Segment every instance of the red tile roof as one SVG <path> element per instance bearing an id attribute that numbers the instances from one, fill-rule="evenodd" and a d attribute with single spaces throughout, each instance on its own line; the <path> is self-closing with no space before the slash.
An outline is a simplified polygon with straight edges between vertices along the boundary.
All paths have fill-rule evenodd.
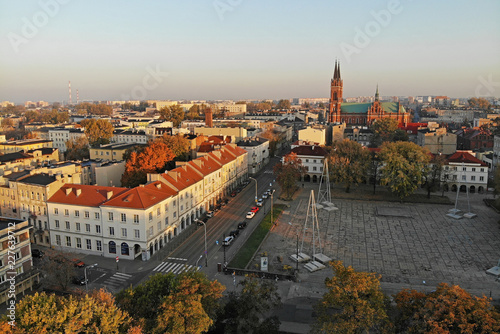
<path id="1" fill-rule="evenodd" d="M 65 184 L 47 201 L 50 203 L 56 203 L 89 206 L 98 207 L 110 199 L 112 199 L 129 190 L 128 188 L 116 187 L 108 187 L 74 184 Z"/>
<path id="2" fill-rule="evenodd" d="M 292 153 L 296 153 L 299 156 L 323 156 L 323 157 L 327 155 L 326 151 L 321 147 L 319 146 L 313 146 L 306 145 L 302 146 L 296 147 L 291 150 Z"/>
<path id="3" fill-rule="evenodd" d="M 103 206 L 121 207 L 128 208 L 146 209 L 178 193 L 168 186 L 157 181 L 157 182 L 152 183 L 145 186 L 140 186 L 133 188 L 106 202 Z"/>
<path id="4" fill-rule="evenodd" d="M 466 151 L 457 151 L 449 157 L 448 156 L 447 162 L 450 163 L 450 162 L 455 163 L 468 163 L 479 164 L 482 166 L 487 166 L 487 164 L 478 159 Z"/>

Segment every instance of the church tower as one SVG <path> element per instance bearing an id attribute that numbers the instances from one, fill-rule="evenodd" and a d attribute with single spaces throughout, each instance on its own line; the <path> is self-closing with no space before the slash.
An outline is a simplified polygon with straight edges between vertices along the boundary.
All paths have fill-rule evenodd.
<path id="1" fill-rule="evenodd" d="M 343 90 L 343 81 L 340 74 L 340 65 L 337 60 L 335 62 L 334 74 L 331 83 L 331 92 L 329 108 L 328 121 L 330 123 L 341 122 L 341 104 L 343 100 L 342 96 Z"/>

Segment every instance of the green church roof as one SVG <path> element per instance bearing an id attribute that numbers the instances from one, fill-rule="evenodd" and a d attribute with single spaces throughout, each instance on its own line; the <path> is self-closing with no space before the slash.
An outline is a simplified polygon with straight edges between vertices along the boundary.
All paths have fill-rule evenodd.
<path id="1" fill-rule="evenodd" d="M 371 107 L 373 103 L 342 103 L 341 108 L 341 113 L 354 114 L 360 114 L 367 113 Z M 383 110 L 387 113 L 397 113 L 398 103 L 396 102 L 383 102 L 381 103 Z M 405 108 L 400 104 L 400 113 L 406 113 Z"/>

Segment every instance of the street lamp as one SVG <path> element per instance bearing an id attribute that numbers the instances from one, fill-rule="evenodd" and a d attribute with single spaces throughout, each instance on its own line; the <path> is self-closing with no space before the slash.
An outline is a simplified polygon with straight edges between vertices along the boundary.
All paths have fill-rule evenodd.
<path id="1" fill-rule="evenodd" d="M 206 225 L 207 224 L 203 221 L 202 220 L 198 221 L 201 222 L 203 224 L 204 228 L 204 235 L 205 253 L 205 259 L 206 267 L 208 267 L 208 257 L 207 242 Z"/>
<path id="2" fill-rule="evenodd" d="M 202 255 L 201 254 L 196 263 L 196 267 L 198 268 L 198 264 L 199 260 L 204 256 Z"/>
<path id="3" fill-rule="evenodd" d="M 258 198 L 258 194 L 257 181 L 255 178 L 250 177 L 248 178 L 254 181 L 255 181 L 255 202 L 257 203 Z"/>
<path id="4" fill-rule="evenodd" d="M 92 265 L 91 265 L 84 268 L 84 274 L 86 290 L 86 293 L 88 293 L 87 276 L 87 269 L 93 268 L 97 266 L 98 265 L 97 263 Z"/>
<path id="5" fill-rule="evenodd" d="M 274 226 L 273 217 L 273 195 L 275 190 L 273 189 L 271 192 L 271 222 Z"/>

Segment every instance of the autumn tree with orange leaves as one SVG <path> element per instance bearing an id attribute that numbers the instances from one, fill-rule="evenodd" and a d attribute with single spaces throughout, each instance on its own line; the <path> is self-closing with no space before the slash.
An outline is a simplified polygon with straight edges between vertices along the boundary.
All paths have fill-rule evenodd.
<path id="1" fill-rule="evenodd" d="M 396 328 L 400 331 L 407 331 L 411 333 L 464 333 L 468 334 L 485 333 L 500 333 L 500 315 L 490 303 L 491 299 L 485 296 L 481 297 L 472 296 L 468 292 L 456 285 L 452 286 L 445 283 L 440 283 L 437 288 L 436 291 L 426 294 L 413 290 L 406 289 L 401 291 L 394 297 L 400 314 L 396 322 Z"/>
<path id="2" fill-rule="evenodd" d="M 287 200 L 291 199 L 294 193 L 297 189 L 296 183 L 301 177 L 305 173 L 305 169 L 301 161 L 295 153 L 291 153 L 284 156 L 283 161 L 274 166 L 274 170 L 273 171 L 276 177 L 276 181 L 277 181 L 281 188 L 281 197 Z"/>
<path id="3" fill-rule="evenodd" d="M 147 173 L 155 173 L 162 172 L 165 168 L 168 162 L 172 161 L 175 157 L 175 155 L 165 142 L 159 140 L 149 141 L 148 146 L 142 148 L 137 152 L 132 152 L 127 160 L 124 173 L 121 179 L 122 186 L 129 187 L 134 187 L 147 182 Z"/>

